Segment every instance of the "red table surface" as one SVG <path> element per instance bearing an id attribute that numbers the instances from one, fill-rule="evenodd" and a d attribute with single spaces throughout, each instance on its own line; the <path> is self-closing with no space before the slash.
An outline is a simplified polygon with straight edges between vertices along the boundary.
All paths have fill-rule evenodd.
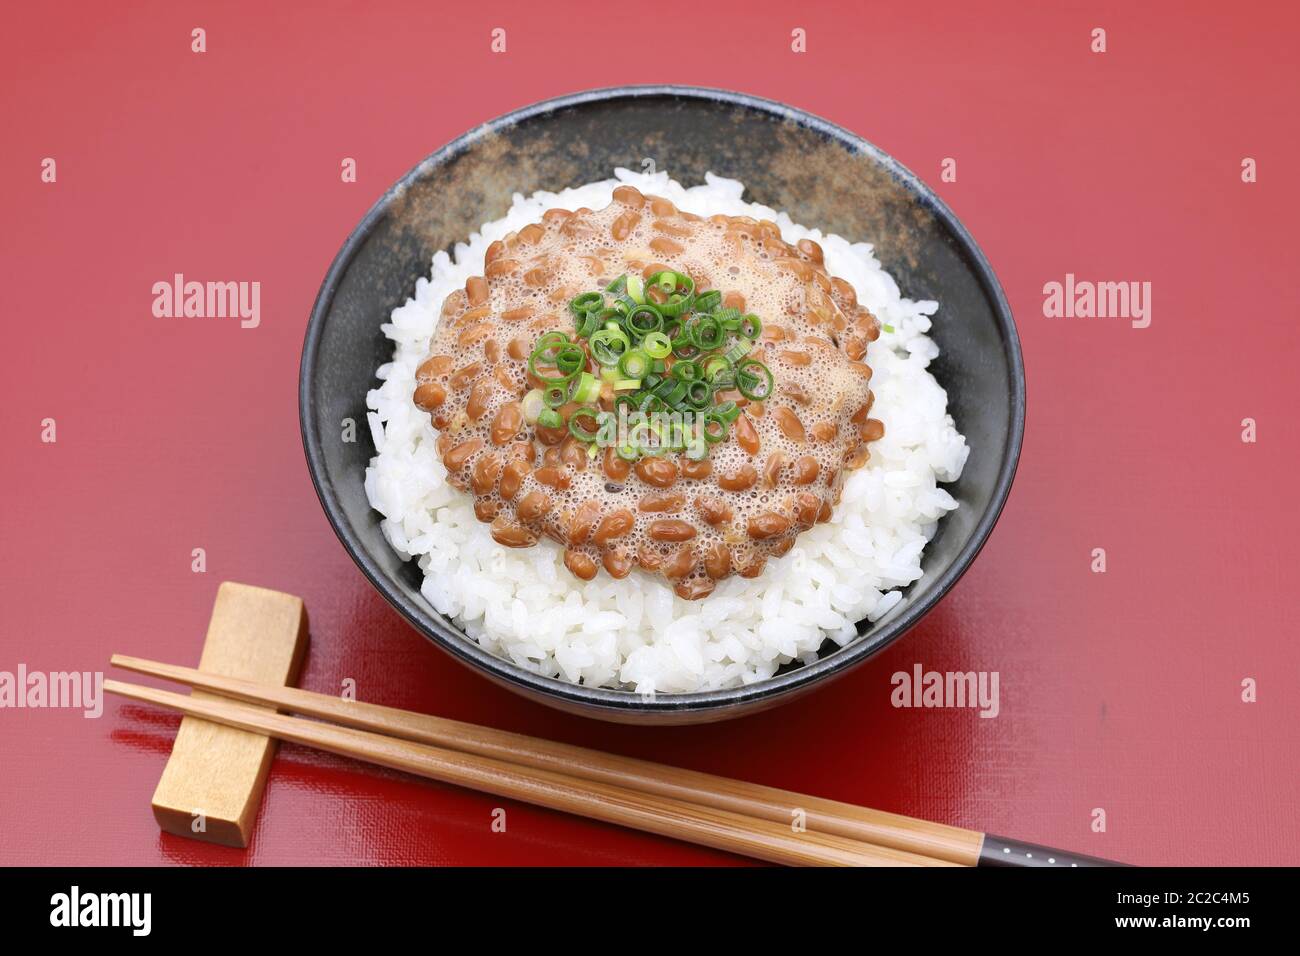
<path id="1" fill-rule="evenodd" d="M 449 5 L 424 1 L 392 5 L 329 2 L 306 9 L 255 3 L 32 4 L 7 6 L 0 35 L 4 364 L 0 670 L 106 669 L 111 651 L 194 662 L 219 580 L 236 579 L 303 596 L 313 632 L 302 686 L 331 693 L 352 677 L 361 698 L 579 743 L 1148 865 L 1300 863 L 1296 611 L 1294 358 L 1299 338 L 1294 287 L 1296 7 L 1274 3 L 830 4 L 721 3 Z M 408 167 L 467 128 L 537 99 L 585 88 L 636 82 L 681 82 L 738 89 L 806 108 L 874 141 L 932 184 L 968 226 L 998 272 L 1019 323 L 1028 377 L 1029 416 L 1019 474 L 1002 519 L 972 570 L 909 636 L 839 682 L 773 712 L 713 726 L 642 730 L 565 716 L 499 690 L 423 641 L 365 582 L 329 528 L 309 483 L 297 429 L 296 372 L 306 317 L 328 263 L 362 213 Z M 159 834 L 148 806 L 178 719 L 114 699 L 98 721 L 64 710 L 0 710 L 0 864 L 723 864 L 732 856 L 511 803 L 504 835 L 489 827 L 500 800 L 288 746 L 277 756 L 252 845 L 243 852 Z M 153 319 L 151 285 L 174 275 L 262 282 L 262 323 Z M 1002 713 L 892 708 L 890 675 L 919 663 L 928 669 L 998 671 Z M 1152 323 L 1043 317 L 1043 284 L 1064 277 L 1152 282 Z M 490 30 L 507 28 L 507 53 L 490 53 Z M 357 159 L 358 182 L 340 182 L 341 158 Z M 191 28 L 207 29 L 207 53 L 191 53 Z M 1107 53 L 1089 51 L 1092 28 L 1107 30 Z M 957 182 L 939 181 L 944 157 L 958 159 Z M 40 181 L 42 158 L 57 159 L 57 183 Z M 1258 182 L 1242 183 L 1242 158 L 1257 160 Z M 57 443 L 40 441 L 42 419 L 57 420 Z M 1090 571 L 1092 549 L 1106 549 L 1108 572 Z M 806 29 L 807 53 L 791 52 L 792 29 Z M 190 571 L 194 547 L 206 549 L 207 573 Z M 1258 421 L 1258 442 L 1240 440 L 1245 417 Z M 1258 702 L 1241 701 L 1244 678 L 1257 681 Z"/>

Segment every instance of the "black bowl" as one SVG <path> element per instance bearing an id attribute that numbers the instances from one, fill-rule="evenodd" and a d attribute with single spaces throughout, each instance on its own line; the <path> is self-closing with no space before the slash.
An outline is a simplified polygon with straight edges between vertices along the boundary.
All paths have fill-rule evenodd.
<path id="1" fill-rule="evenodd" d="M 614 721 L 645 723 L 693 723 L 733 717 L 783 703 L 852 668 L 900 636 L 928 612 L 969 566 L 994 525 L 1009 491 L 1021 446 L 1025 405 L 1024 376 L 1018 338 L 1006 299 L 990 266 L 964 227 L 930 189 L 892 158 L 857 136 L 800 110 L 742 94 L 689 87 L 648 86 L 585 92 L 529 106 L 469 132 L 425 159 L 384 194 L 347 239 L 328 271 L 311 314 L 300 369 L 300 424 L 312 479 L 331 525 L 367 578 L 406 619 L 443 650 L 505 687 L 562 710 Z M 431 257 L 507 211 L 514 192 L 550 191 L 610 177 L 616 165 L 640 170 L 645 159 L 654 159 L 686 186 L 702 181 L 706 170 L 744 181 L 749 199 L 789 213 L 794 220 L 875 245 L 875 253 L 910 298 L 935 298 L 941 305 L 932 333 L 942 353 L 930 368 L 948 392 L 951 413 L 973 449 L 961 479 L 948 487 L 961 507 L 944 518 L 923 559 L 924 576 L 882 622 L 859 624 L 860 637 L 841 649 L 830 643 L 815 664 L 789 666 L 772 678 L 747 687 L 649 698 L 632 692 L 577 685 L 535 675 L 479 647 L 421 597 L 419 569 L 391 551 L 363 491 L 363 471 L 374 451 L 365 426 L 365 393 L 393 349 L 378 328 L 429 270 Z M 341 421 L 357 422 L 357 441 L 340 441 Z"/>

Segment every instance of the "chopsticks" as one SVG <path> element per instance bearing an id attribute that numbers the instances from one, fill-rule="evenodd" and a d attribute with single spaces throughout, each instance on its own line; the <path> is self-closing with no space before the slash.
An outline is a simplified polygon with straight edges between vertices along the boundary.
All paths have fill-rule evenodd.
<path id="1" fill-rule="evenodd" d="M 591 818 L 680 839 L 766 861 L 788 865 L 944 865 L 927 858 L 826 834 L 793 831 L 789 826 L 620 787 L 369 732 L 284 715 L 223 700 L 197 698 L 106 679 L 104 691 L 233 727 L 255 732 L 424 777 Z"/>
<path id="2" fill-rule="evenodd" d="M 111 680 L 105 682 L 105 691 L 206 719 L 445 782 L 778 863 L 793 865 L 1098 865 L 1106 862 L 954 827 L 788 791 L 423 714 L 281 686 L 266 685 L 124 655 L 112 655 L 112 665 L 208 691 L 233 700 L 201 699 Z M 266 706 L 321 719 L 305 720 L 265 710 Z M 254 709 L 233 701 L 263 705 Z"/>
<path id="3" fill-rule="evenodd" d="M 973 865 L 979 853 L 980 833 L 793 792 L 438 717 L 281 686 L 271 686 L 123 655 L 112 655 L 112 666 L 169 680 L 236 699 L 332 721 L 355 728 L 620 787 L 778 823 L 787 833 L 799 812 L 809 831 L 835 835 L 950 863 Z"/>

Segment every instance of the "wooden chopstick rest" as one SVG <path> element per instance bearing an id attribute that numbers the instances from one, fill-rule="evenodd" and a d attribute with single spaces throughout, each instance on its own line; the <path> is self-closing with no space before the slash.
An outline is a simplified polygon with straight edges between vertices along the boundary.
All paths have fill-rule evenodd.
<path id="1" fill-rule="evenodd" d="M 249 841 L 277 743 L 272 737 L 185 715 L 151 803 L 160 828 L 172 834 L 230 846 L 245 847 Z M 199 665 L 199 670 L 269 684 L 294 684 L 308 644 L 308 619 L 302 599 L 286 593 L 225 581 L 219 586 Z M 215 695 L 195 690 L 193 698 L 220 699 Z"/>

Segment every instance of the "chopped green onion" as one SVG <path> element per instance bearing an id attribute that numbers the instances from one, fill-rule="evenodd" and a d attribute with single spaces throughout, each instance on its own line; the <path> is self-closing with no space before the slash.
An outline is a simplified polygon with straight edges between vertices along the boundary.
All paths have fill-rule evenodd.
<path id="1" fill-rule="evenodd" d="M 658 437 L 658 434 L 647 421 L 640 421 L 633 425 L 627 432 L 627 439 L 629 444 L 636 445 L 643 447 L 646 445 L 641 438 L 642 434 L 647 432 Z"/>
<path id="2" fill-rule="evenodd" d="M 524 418 L 540 427 L 562 429 L 588 445 L 588 456 L 597 454 L 604 426 L 616 422 L 616 414 L 672 413 L 667 424 L 640 422 L 615 450 L 630 462 L 646 455 L 680 452 L 697 461 L 708 456 L 708 446 L 725 440 L 742 411 L 734 400 L 722 400 L 722 393 L 734 390 L 753 402 L 770 398 L 776 388 L 772 372 L 755 354 L 763 326 L 759 316 L 722 306 L 722 290 L 697 291 L 694 279 L 674 269 L 663 269 L 647 278 L 628 272 L 616 278 L 602 291 L 589 291 L 571 299 L 568 308 L 575 318 L 575 335 L 550 330 L 538 338 L 528 360 L 528 372 L 544 387 L 531 389 L 523 400 Z M 599 411 L 596 403 L 613 392 L 613 411 Z M 566 422 L 559 409 L 574 401 L 580 406 Z"/>
<path id="3" fill-rule="evenodd" d="M 540 338 L 528 361 L 528 371 L 539 380 L 548 385 L 565 383 L 581 370 L 586 361 L 585 352 L 578 346 L 568 342 L 561 332 L 547 333 Z M 555 367 L 561 374 L 557 376 L 543 375 L 538 369 L 539 365 Z M 556 340 L 553 336 L 560 336 Z"/>
<path id="4" fill-rule="evenodd" d="M 536 424 L 539 413 L 544 409 L 544 395 L 542 390 L 535 388 L 528 392 L 521 401 L 521 408 L 524 419 L 529 424 Z"/>
<path id="5" fill-rule="evenodd" d="M 535 350 L 566 344 L 569 342 L 568 336 L 562 332 L 557 330 L 547 332 L 540 336 L 535 344 Z"/>
<path id="6" fill-rule="evenodd" d="M 732 364 L 725 356 L 715 355 L 710 357 L 704 366 L 704 377 L 712 382 L 721 372 L 728 371 L 732 368 Z"/>
<path id="7" fill-rule="evenodd" d="M 612 367 L 618 365 L 621 356 L 631 348 L 630 340 L 620 327 L 607 327 L 594 333 L 589 340 L 589 345 L 593 357 L 600 365 Z"/>
<path id="8" fill-rule="evenodd" d="M 713 312 L 720 306 L 722 298 L 722 293 L 718 290 L 710 290 L 710 291 L 698 294 L 695 299 L 694 308 L 696 312 Z"/>
<path id="9" fill-rule="evenodd" d="M 650 358 L 641 349 L 633 349 L 624 353 L 618 361 L 618 369 L 626 379 L 640 379 L 650 372 Z"/>
<path id="10" fill-rule="evenodd" d="M 555 362 L 556 368 L 568 377 L 572 377 L 585 368 L 587 360 L 587 355 L 581 347 L 575 344 L 568 344 L 560 349 L 556 357 Z"/>
<path id="11" fill-rule="evenodd" d="M 546 388 L 543 393 L 543 400 L 546 407 L 550 408 L 557 409 L 563 405 L 568 401 L 568 388 L 564 385 L 551 385 Z"/>
<path id="12" fill-rule="evenodd" d="M 735 421 L 742 412 L 738 405 L 734 401 L 728 400 L 718 404 L 711 409 L 711 414 L 716 415 L 729 425 Z"/>
<path id="13" fill-rule="evenodd" d="M 711 410 L 702 413 L 703 424 L 701 430 L 704 440 L 710 444 L 715 444 L 725 439 L 729 432 L 729 423 L 715 411 Z"/>
<path id="14" fill-rule="evenodd" d="M 726 308 L 715 312 L 714 315 L 722 326 L 729 331 L 737 331 L 741 323 L 742 314 L 739 309 L 731 308 Z"/>
<path id="15" fill-rule="evenodd" d="M 641 348 L 651 357 L 657 359 L 664 358 L 672 352 L 672 344 L 670 338 L 662 331 L 652 331 L 645 336 L 641 343 Z"/>
<path id="16" fill-rule="evenodd" d="M 687 394 L 688 386 L 686 382 L 669 379 L 657 386 L 655 394 L 667 405 L 672 408 L 678 408 Z"/>
<path id="17" fill-rule="evenodd" d="M 586 443 L 594 442 L 598 436 L 601 426 L 601 422 L 595 411 L 589 408 L 580 408 L 573 412 L 569 419 L 568 426 L 571 435 L 580 441 Z M 583 418 L 589 418 L 593 422 L 593 426 L 589 431 L 579 423 Z"/>
<path id="18" fill-rule="evenodd" d="M 671 270 L 664 270 L 650 277 L 649 282 L 658 288 L 665 297 L 663 302 L 658 303 L 661 313 L 667 317 L 676 317 L 690 310 L 694 300 L 695 282 L 688 275 Z"/>
<path id="19" fill-rule="evenodd" d="M 640 337 L 662 330 L 664 318 L 663 314 L 657 306 L 648 303 L 636 306 L 628 312 L 625 320 L 628 330 Z"/>
<path id="20" fill-rule="evenodd" d="M 882 324 L 881 328 L 886 332 L 893 334 L 896 330 L 892 325 L 888 324 Z"/>
<path id="21" fill-rule="evenodd" d="M 682 332 L 672 342 L 675 355 L 682 358 L 686 358 L 693 357 L 699 354 L 699 348 L 691 340 L 688 332 Z"/>
<path id="22" fill-rule="evenodd" d="M 733 366 L 737 365 L 745 359 L 753 349 L 753 343 L 746 341 L 736 343 L 726 354 L 725 357 Z"/>
<path id="23" fill-rule="evenodd" d="M 715 392 L 722 392 L 731 390 L 736 387 L 736 376 L 734 370 L 729 368 L 716 374 L 713 378 L 709 380 Z"/>
<path id="24" fill-rule="evenodd" d="M 656 285 L 665 293 L 681 292 L 686 293 L 695 293 L 695 282 L 689 275 L 671 270 L 663 270 L 649 277 L 649 283 Z"/>
<path id="25" fill-rule="evenodd" d="M 711 402 L 713 393 L 709 384 L 701 380 L 696 380 L 688 383 L 684 397 L 686 402 L 698 410 L 703 410 Z"/>
<path id="26" fill-rule="evenodd" d="M 636 303 L 641 304 L 645 302 L 644 287 L 644 281 L 640 276 L 633 274 L 629 274 L 626 278 L 626 289 L 628 294 Z"/>
<path id="27" fill-rule="evenodd" d="M 598 310 L 604 306 L 604 296 L 599 292 L 589 292 L 580 295 L 571 300 L 569 304 L 569 309 L 576 317 L 581 318 L 589 312 Z"/>
<path id="28" fill-rule="evenodd" d="M 689 327 L 689 333 L 692 344 L 705 352 L 719 347 L 724 343 L 726 335 L 721 323 L 714 317 L 710 315 L 704 315 L 697 318 Z"/>
<path id="29" fill-rule="evenodd" d="M 686 314 L 692 309 L 692 298 L 688 295 L 675 293 L 657 306 L 665 317 L 674 317 Z"/>
<path id="30" fill-rule="evenodd" d="M 592 404 L 599 398 L 601 381 L 589 372 L 583 371 L 580 375 L 573 392 L 573 400 L 581 404 Z"/>
<path id="31" fill-rule="evenodd" d="M 774 384 L 772 372 L 764 363 L 755 359 L 746 359 L 738 364 L 735 369 L 736 379 L 736 385 L 742 395 L 751 400 L 764 400 L 772 394 Z"/>
<path id="32" fill-rule="evenodd" d="M 699 368 L 694 361 L 686 360 L 679 360 L 672 365 L 671 373 L 673 377 L 680 381 L 687 382 L 691 382 L 699 378 L 701 373 Z"/>

